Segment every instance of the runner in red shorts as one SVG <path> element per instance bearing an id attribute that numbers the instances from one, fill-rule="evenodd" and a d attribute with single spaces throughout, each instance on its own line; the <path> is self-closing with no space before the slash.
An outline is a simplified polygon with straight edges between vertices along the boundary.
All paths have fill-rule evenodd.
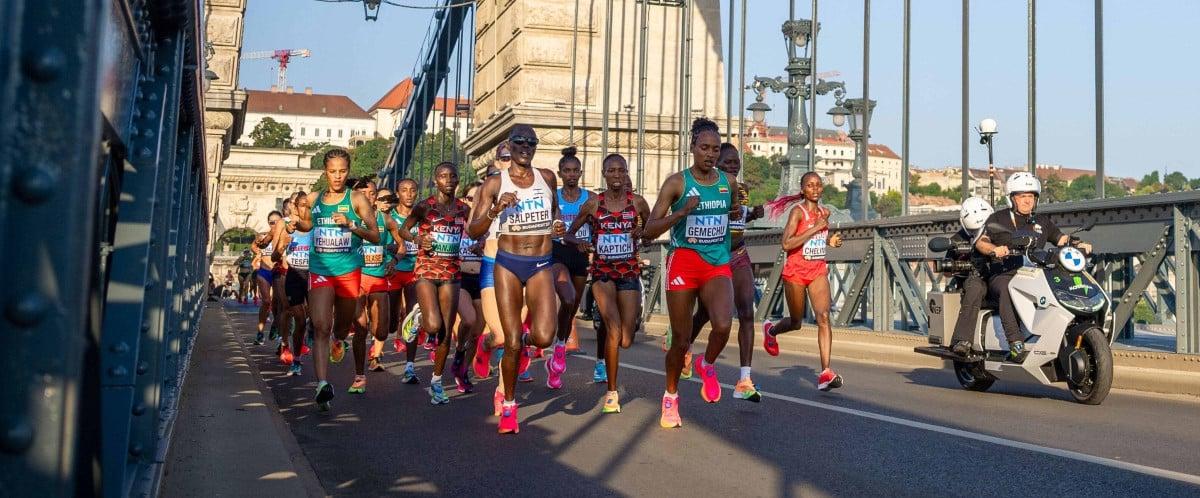
<path id="1" fill-rule="evenodd" d="M 693 121 L 691 137 L 692 166 L 667 178 L 661 188 L 654 208 L 646 224 L 645 238 L 654 238 L 670 229 L 671 246 L 667 263 L 667 304 L 673 338 L 665 359 L 666 387 L 661 407 L 660 425 L 665 428 L 680 427 L 678 383 L 691 336 L 692 314 L 698 299 L 709 312 L 712 327 L 705 356 L 696 360 L 695 365 L 703 380 L 702 398 L 711 403 L 719 402 L 721 391 L 714 364 L 727 342 L 731 326 L 733 310 L 733 292 L 730 267 L 730 240 L 727 228 L 730 218 L 738 219 L 742 214 L 735 189 L 725 173 L 716 168 L 721 142 L 718 126 L 706 117 Z"/>
<path id="2" fill-rule="evenodd" d="M 416 292 L 421 311 L 421 329 L 438 340 L 434 359 L 434 369 L 429 389 L 431 404 L 438 405 L 450 402 L 442 385 L 442 376 L 451 344 L 449 332 L 458 314 L 459 293 L 461 280 L 460 269 L 461 241 L 471 209 L 455 196 L 459 181 L 456 163 L 442 162 L 434 168 L 434 181 L 437 191 L 434 195 L 420 202 L 400 228 L 399 235 L 406 240 L 415 239 L 410 230 L 419 223 L 417 239 L 419 247 L 416 265 Z M 475 326 L 468 323 L 468 329 Z"/>
<path id="3" fill-rule="evenodd" d="M 308 302 L 314 330 L 314 364 L 317 381 L 316 403 L 321 411 L 328 410 L 334 394 L 332 386 L 327 382 L 329 361 L 340 362 L 345 352 L 343 341 L 349 334 L 355 318 L 363 260 L 359 248 L 363 240 L 375 243 L 380 241 L 374 208 L 363 194 L 351 191 L 345 183 L 349 174 L 350 155 L 342 149 L 332 149 L 324 155 L 325 176 L 329 185 L 328 190 L 312 193 L 301 199 L 297 209 L 297 230 L 313 232 L 313 242 L 309 260 L 310 272 L 310 288 Z M 331 346 L 331 333 L 336 339 Z"/>
<path id="4" fill-rule="evenodd" d="M 811 300 L 818 327 L 818 342 L 820 353 L 821 372 L 818 376 L 817 387 L 824 392 L 842 386 L 842 379 L 830 367 L 832 334 L 829 316 L 832 298 L 827 277 L 826 246 L 838 247 L 842 244 L 840 234 L 828 235 L 829 210 L 819 205 L 824 186 L 820 175 L 815 172 L 808 172 L 801 179 L 801 193 L 781 198 L 769 204 L 773 212 L 780 213 L 796 200 L 802 201 L 792 207 L 783 233 L 787 234 L 781 245 L 788 254 L 782 274 L 789 316 L 774 323 L 768 320 L 764 324 L 764 349 L 773 356 L 779 355 L 779 347 L 775 335 L 801 328 L 806 296 Z"/>

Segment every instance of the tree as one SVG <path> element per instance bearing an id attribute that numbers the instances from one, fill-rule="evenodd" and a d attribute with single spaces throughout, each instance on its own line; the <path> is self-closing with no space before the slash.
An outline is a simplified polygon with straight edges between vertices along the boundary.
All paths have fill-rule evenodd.
<path id="1" fill-rule="evenodd" d="M 269 117 L 264 117 L 255 127 L 249 136 L 254 142 L 254 146 L 268 148 L 292 148 L 292 129 L 287 123 L 280 123 Z"/>
<path id="2" fill-rule="evenodd" d="M 881 217 L 887 217 L 900 216 L 902 209 L 902 198 L 900 193 L 894 190 L 890 190 L 881 197 L 871 191 L 872 204 Z"/>
<path id="3" fill-rule="evenodd" d="M 1168 190 L 1174 192 L 1187 190 L 1188 184 L 1188 178 L 1182 173 L 1177 171 L 1169 174 L 1163 179 L 1163 182 L 1166 186 Z"/>
<path id="4" fill-rule="evenodd" d="M 1154 171 L 1144 176 L 1137 186 L 1139 189 L 1143 187 L 1156 186 L 1160 183 L 1160 180 L 1158 171 Z"/>
<path id="5" fill-rule="evenodd" d="M 1191 190 L 1200 190 L 1200 178 L 1194 178 L 1189 181 L 1189 186 Z"/>
<path id="6" fill-rule="evenodd" d="M 374 178 L 384 166 L 392 147 L 392 140 L 377 138 L 369 141 L 349 151 L 351 156 L 350 173 L 350 178 Z M 315 169 L 323 169 L 324 154 L 335 147 L 327 145 L 318 150 L 316 155 L 311 159 L 311 166 Z M 329 185 L 323 174 L 312 186 L 313 191 L 324 190 Z"/>
<path id="7" fill-rule="evenodd" d="M 1042 189 L 1041 200 L 1044 202 L 1061 202 L 1069 200 L 1069 185 L 1054 173 L 1042 182 Z"/>

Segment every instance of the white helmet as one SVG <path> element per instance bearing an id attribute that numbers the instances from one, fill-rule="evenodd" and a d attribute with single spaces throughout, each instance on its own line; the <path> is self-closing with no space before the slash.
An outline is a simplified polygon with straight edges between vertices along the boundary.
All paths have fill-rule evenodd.
<path id="1" fill-rule="evenodd" d="M 1006 179 L 1006 188 L 1007 196 L 1011 196 L 1018 193 L 1032 192 L 1040 197 L 1041 189 L 1041 182 L 1033 173 L 1022 171 L 1013 174 Z"/>
<path id="2" fill-rule="evenodd" d="M 980 231 L 984 226 L 988 218 L 993 214 L 994 210 L 992 206 L 983 198 L 975 196 L 964 200 L 960 210 L 960 222 L 964 229 L 972 233 Z"/>

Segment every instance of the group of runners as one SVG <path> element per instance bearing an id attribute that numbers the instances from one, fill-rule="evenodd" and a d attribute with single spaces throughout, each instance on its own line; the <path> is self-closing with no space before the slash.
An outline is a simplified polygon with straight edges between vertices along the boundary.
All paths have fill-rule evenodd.
<path id="1" fill-rule="evenodd" d="M 691 127 L 692 166 L 665 179 L 653 207 L 632 189 L 627 158 L 615 153 L 602 158 L 603 192 L 581 189 L 582 166 L 574 148 L 563 149 L 557 172 L 532 166 L 539 141 L 532 126 L 515 125 L 480 180 L 461 187 L 456 163 L 439 163 L 432 172 L 433 195 L 418 201 L 416 181 L 402 178 L 393 190 L 350 178 L 350 155 L 336 148 L 323 155 L 326 190 L 311 193 L 297 192 L 267 216 L 271 229 L 254 240 L 254 276 L 261 299 L 255 343 L 261 344 L 279 334 L 277 352 L 289 375 L 302 375 L 301 358 L 310 353 L 316 384 L 315 401 L 320 410 L 329 410 L 336 391 L 329 381 L 329 363 L 340 363 L 351 348 L 356 375 L 347 392 L 360 395 L 367 390 L 367 371 L 381 371 L 386 338 L 393 336 L 393 349 L 406 355 L 402 383 L 426 384 L 432 405 L 450 403 L 442 381 L 448 364 L 458 392 L 472 392 L 473 382 L 499 372 L 493 403 L 500 433 L 519 433 L 516 383 L 531 380 L 530 364 L 546 350 L 546 387 L 560 390 L 567 367 L 567 348 L 581 296 L 589 281 L 598 314 L 597 355 L 592 381 L 607 385 L 601 412 L 621 412 L 618 377 L 621 351 L 630 347 L 641 325 L 643 284 L 640 246 L 669 232 L 665 282 L 670 328 L 665 345 L 665 383 L 660 422 L 663 427 L 681 427 L 678 379 L 700 375 L 702 400 L 716 404 L 723 394 L 715 366 L 737 317 L 741 370 L 734 397 L 756 402 L 762 399 L 750 375 L 755 344 L 753 275 L 743 236 L 748 221 L 765 215 L 764 206 L 749 207 L 746 186 L 736 181 L 741 166 L 737 148 L 721 141 L 716 123 L 700 117 Z M 783 275 L 790 318 L 764 325 L 763 347 L 771 356 L 780 354 L 776 334 L 799 329 L 807 299 L 818 325 L 822 370 L 816 382 L 822 391 L 841 386 L 841 379 L 830 368 L 829 290 L 824 248 L 841 244 L 838 235 L 829 236 L 828 210 L 819 206 L 823 182 L 811 172 L 803 178 L 803 191 L 766 206 L 777 215 L 788 212 L 783 248 L 789 252 Z M 428 349 L 434 368 L 427 381 L 418 378 L 414 364 L 418 348 Z M 693 357 L 692 346 L 706 322 L 711 327 L 705 349 Z M 274 323 L 270 337 L 263 336 L 269 315 Z"/>

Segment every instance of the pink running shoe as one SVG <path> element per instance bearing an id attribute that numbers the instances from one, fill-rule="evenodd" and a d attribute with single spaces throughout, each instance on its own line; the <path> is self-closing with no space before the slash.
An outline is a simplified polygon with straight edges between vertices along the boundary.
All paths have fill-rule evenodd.
<path id="1" fill-rule="evenodd" d="M 679 401 L 678 396 L 670 396 L 664 395 L 662 402 L 661 409 L 660 426 L 664 428 L 677 428 L 682 426 L 681 419 L 679 412 Z"/>
<path id="2" fill-rule="evenodd" d="M 561 374 L 565 372 L 567 366 L 566 363 L 566 346 L 564 343 L 554 344 L 552 355 L 547 364 L 558 374 Z"/>
<path id="3" fill-rule="evenodd" d="M 704 400 L 710 403 L 715 403 L 720 400 L 722 390 L 718 380 L 715 365 L 703 365 L 704 361 L 703 355 L 695 359 L 695 370 L 701 377 L 703 381 L 703 385 L 701 391 L 701 395 Z"/>
<path id="4" fill-rule="evenodd" d="M 521 352 L 519 360 L 519 369 L 518 374 L 525 374 L 527 371 L 531 362 L 531 356 L 529 352 L 529 347 L 521 348 Z"/>
<path id="5" fill-rule="evenodd" d="M 490 354 L 486 349 L 486 342 L 487 336 L 481 333 L 477 340 L 475 355 L 473 361 L 473 367 L 475 375 L 477 379 L 484 379 L 489 377 L 490 373 L 490 365 L 488 361 Z"/>
<path id="6" fill-rule="evenodd" d="M 843 383 L 842 378 L 831 369 L 827 368 L 818 375 L 818 389 L 821 391 L 828 391 L 832 389 L 842 387 Z"/>
<path id="7" fill-rule="evenodd" d="M 501 408 L 500 419 L 498 429 L 498 433 L 503 434 L 514 434 L 519 433 L 519 430 L 517 414 L 517 405 L 514 404 L 510 406 L 502 406 Z"/>
<path id="8" fill-rule="evenodd" d="M 395 352 L 400 353 L 405 353 L 407 349 L 406 344 L 399 338 L 395 338 L 393 341 L 393 345 Z"/>
<path id="9" fill-rule="evenodd" d="M 545 367 L 548 375 L 546 385 L 550 389 L 561 389 L 563 384 L 560 373 L 555 372 L 550 361 L 545 362 Z"/>
<path id="10" fill-rule="evenodd" d="M 768 320 L 763 323 L 763 348 L 770 356 L 778 356 L 780 353 L 779 345 L 776 336 L 771 333 L 771 332 L 775 325 L 772 321 Z"/>

